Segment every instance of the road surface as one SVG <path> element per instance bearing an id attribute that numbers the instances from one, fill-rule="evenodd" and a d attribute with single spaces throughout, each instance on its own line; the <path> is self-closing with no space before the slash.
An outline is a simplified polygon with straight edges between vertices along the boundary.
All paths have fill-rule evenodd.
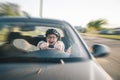
<path id="1" fill-rule="evenodd" d="M 115 80 L 120 80 L 120 40 L 107 39 L 107 38 L 94 37 L 82 35 L 83 39 L 84 39 L 88 46 L 89 47 L 90 47 L 94 44 L 97 43 L 104 44 L 110 47 L 111 52 L 110 52 L 109 56 L 102 58 L 97 58 L 98 63 L 102 66 L 107 73 Z"/>

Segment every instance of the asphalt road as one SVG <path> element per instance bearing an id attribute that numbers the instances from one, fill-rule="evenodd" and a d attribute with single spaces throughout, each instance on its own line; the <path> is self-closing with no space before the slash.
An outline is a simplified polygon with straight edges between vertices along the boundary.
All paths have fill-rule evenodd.
<path id="1" fill-rule="evenodd" d="M 89 47 L 91 47 L 93 44 L 98 43 L 107 45 L 110 49 L 111 50 L 110 54 L 106 57 L 101 58 L 97 58 L 98 63 L 102 66 L 105 71 L 115 80 L 120 80 L 120 40 L 116 40 L 104 38 L 97 37 L 83 36 L 82 34 L 83 39 L 84 39 L 88 46 Z"/>

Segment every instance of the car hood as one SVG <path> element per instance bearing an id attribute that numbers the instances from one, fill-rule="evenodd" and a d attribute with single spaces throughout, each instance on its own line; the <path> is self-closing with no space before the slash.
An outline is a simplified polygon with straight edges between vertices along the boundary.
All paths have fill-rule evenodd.
<path id="1" fill-rule="evenodd" d="M 0 63 L 0 79 L 3 80 L 110 80 L 110 77 L 99 67 L 98 66 L 100 65 L 98 65 L 91 60 L 87 60 L 87 61 L 78 62 L 68 63 L 63 63 L 59 64 L 53 63 L 52 64 L 50 63 L 45 64 L 47 63 Z"/>

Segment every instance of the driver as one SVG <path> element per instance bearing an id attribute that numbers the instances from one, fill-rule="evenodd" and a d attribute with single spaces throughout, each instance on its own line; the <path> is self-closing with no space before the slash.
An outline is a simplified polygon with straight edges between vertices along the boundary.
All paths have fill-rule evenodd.
<path id="1" fill-rule="evenodd" d="M 40 41 L 37 46 L 39 49 L 53 49 L 57 50 L 64 51 L 64 49 L 65 47 L 63 42 L 59 40 L 60 38 L 60 34 L 56 31 L 58 30 L 53 29 L 49 29 L 47 30 L 45 36 L 46 34 L 46 41 Z"/>

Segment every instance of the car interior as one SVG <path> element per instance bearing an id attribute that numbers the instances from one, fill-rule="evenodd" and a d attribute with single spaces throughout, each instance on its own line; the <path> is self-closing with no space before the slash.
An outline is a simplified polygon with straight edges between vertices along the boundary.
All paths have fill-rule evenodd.
<path id="1" fill-rule="evenodd" d="M 19 52 L 20 54 L 21 52 L 24 53 L 28 52 L 33 51 L 39 50 L 37 47 L 38 42 L 41 41 L 45 41 L 45 34 L 40 34 L 35 36 L 27 35 L 23 35 L 26 34 L 21 32 L 28 32 L 36 30 L 32 28 L 28 29 L 29 28 L 28 25 L 26 29 L 26 27 L 24 28 L 18 29 L 21 31 L 11 31 L 6 34 L 6 40 L 4 41 L 5 43 L 4 44 L 0 46 L 0 48 L 1 46 L 0 51 L 3 51 L 0 53 L 8 53 L 5 51 L 8 51 L 12 53 L 18 52 L 17 53 Z M 64 42 L 63 43 L 65 44 L 65 52 L 70 46 L 70 44 L 66 36 L 65 37 L 65 33 L 64 36 L 61 36 L 60 40 Z M 51 28 L 50 26 L 49 28 Z"/>

